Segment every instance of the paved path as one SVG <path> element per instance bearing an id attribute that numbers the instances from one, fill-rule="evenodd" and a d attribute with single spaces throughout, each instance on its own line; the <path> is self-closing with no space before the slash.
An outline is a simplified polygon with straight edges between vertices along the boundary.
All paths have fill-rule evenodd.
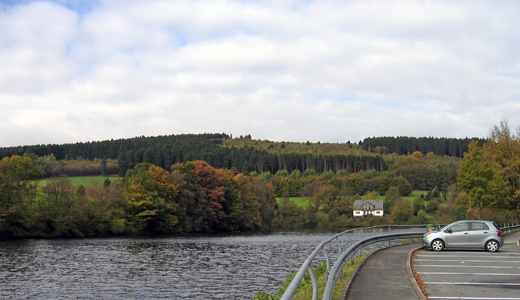
<path id="1" fill-rule="evenodd" d="M 407 245 L 393 247 L 383 250 L 377 252 L 368 259 L 355 276 L 347 294 L 347 299 L 358 300 L 374 299 L 403 300 L 411 299 L 415 300 L 419 299 L 411 283 L 409 275 L 406 268 L 406 261 L 411 250 L 420 247 L 422 244 L 409 244 Z"/>

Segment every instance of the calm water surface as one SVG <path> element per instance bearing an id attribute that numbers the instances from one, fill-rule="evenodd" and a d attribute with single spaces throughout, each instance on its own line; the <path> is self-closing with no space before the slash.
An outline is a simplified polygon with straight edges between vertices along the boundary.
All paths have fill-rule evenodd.
<path id="1" fill-rule="evenodd" d="M 0 299 L 252 299 L 258 290 L 274 293 L 287 275 L 299 268 L 305 259 L 320 242 L 340 231 L 301 230 L 297 231 L 276 231 L 173 237 L 138 238 L 134 237 L 116 238 L 72 239 L 0 241 Z"/>

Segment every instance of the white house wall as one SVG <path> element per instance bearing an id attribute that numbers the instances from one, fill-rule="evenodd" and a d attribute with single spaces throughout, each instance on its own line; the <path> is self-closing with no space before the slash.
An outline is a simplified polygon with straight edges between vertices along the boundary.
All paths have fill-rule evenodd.
<path id="1" fill-rule="evenodd" d="M 366 215 L 383 216 L 384 214 L 385 213 L 381 210 L 377 210 L 373 211 L 368 211 L 367 210 Z M 364 216 L 364 211 L 360 210 L 357 210 L 353 212 L 353 216 Z"/>

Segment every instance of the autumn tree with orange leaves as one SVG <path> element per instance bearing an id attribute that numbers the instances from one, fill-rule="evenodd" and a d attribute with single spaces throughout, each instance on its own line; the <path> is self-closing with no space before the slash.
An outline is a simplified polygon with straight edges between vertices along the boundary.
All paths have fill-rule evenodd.
<path id="1" fill-rule="evenodd" d="M 223 206 L 226 201 L 225 195 L 226 193 L 226 188 L 224 185 L 224 176 L 206 162 L 198 160 L 193 162 L 195 165 L 193 172 L 195 176 L 196 182 L 204 194 L 209 203 L 209 204 L 213 211 L 213 222 L 218 223 L 227 216 Z"/>

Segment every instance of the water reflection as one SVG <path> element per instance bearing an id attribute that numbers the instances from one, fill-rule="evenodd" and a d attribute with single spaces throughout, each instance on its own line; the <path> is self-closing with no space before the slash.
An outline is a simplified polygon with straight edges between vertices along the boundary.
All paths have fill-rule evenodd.
<path id="1" fill-rule="evenodd" d="M 32 240 L 0 242 L 0 298 L 5 299 L 142 299 L 250 299 L 260 290 L 274 293 L 290 272 L 295 271 L 318 244 L 341 230 L 326 231 L 320 230 L 294 230 L 290 231 L 271 231 L 208 235 L 192 235 L 172 237 L 160 237 Z"/>

